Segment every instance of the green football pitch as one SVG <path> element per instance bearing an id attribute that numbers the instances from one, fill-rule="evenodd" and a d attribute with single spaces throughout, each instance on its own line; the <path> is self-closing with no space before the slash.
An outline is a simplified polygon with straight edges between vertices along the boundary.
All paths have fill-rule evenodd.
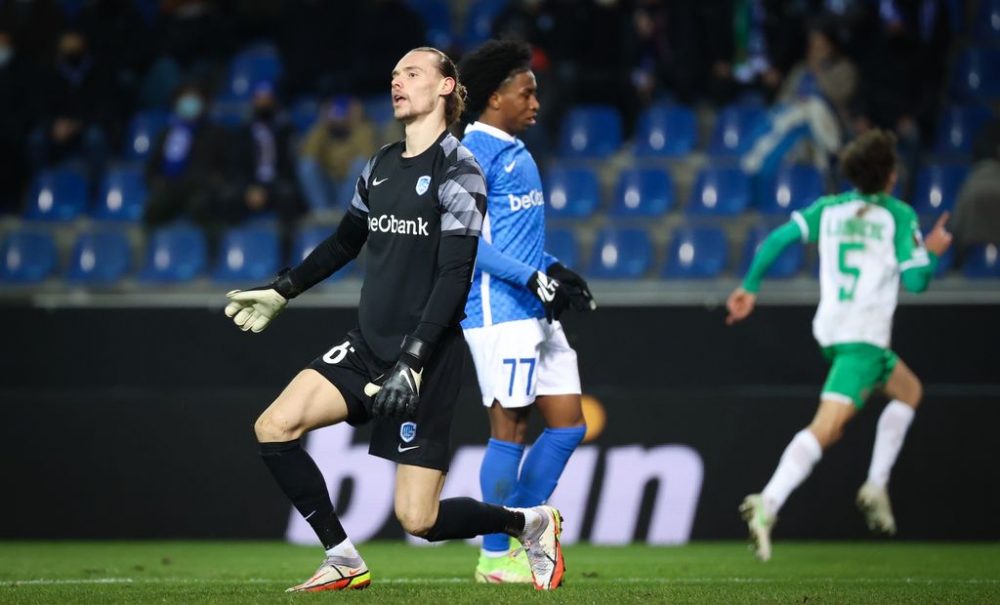
<path id="1" fill-rule="evenodd" d="M 599 603 L 603 605 L 626 602 L 659 603 L 1000 603 L 1000 543 L 959 544 L 888 542 L 830 543 L 778 542 L 771 563 L 755 562 L 743 543 L 724 542 L 697 543 L 681 547 L 600 547 L 580 545 L 566 547 L 567 571 L 565 585 L 554 593 L 534 593 L 530 586 L 480 586 L 471 581 L 477 550 L 462 543 L 420 548 L 396 542 L 366 543 L 361 550 L 374 576 L 370 589 L 351 593 L 285 594 L 283 589 L 306 578 L 320 562 L 321 550 L 272 542 L 0 542 L 0 603 L 302 603 L 325 602 L 378 603 Z"/>

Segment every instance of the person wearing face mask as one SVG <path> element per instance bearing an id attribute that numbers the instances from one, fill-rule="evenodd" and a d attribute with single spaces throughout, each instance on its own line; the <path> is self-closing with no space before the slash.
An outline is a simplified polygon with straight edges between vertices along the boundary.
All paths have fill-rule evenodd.
<path id="1" fill-rule="evenodd" d="M 315 123 L 306 135 L 301 146 L 297 168 L 302 189 L 310 207 L 315 209 L 335 206 L 339 202 L 336 198 L 337 184 L 345 179 L 354 179 L 357 175 L 348 173 L 358 159 L 370 156 L 375 150 L 375 134 L 371 123 L 364 117 L 361 103 L 345 95 L 336 97 L 324 107 Z"/>
<path id="2" fill-rule="evenodd" d="M 17 211 L 24 189 L 27 172 L 25 161 L 25 142 L 31 123 L 36 119 L 33 110 L 36 105 L 28 93 L 36 89 L 35 74 L 16 47 L 11 32 L 0 28 L 0 214 Z"/>
<path id="3" fill-rule="evenodd" d="M 225 179 L 225 162 L 226 139 L 224 130 L 205 119 L 207 112 L 204 96 L 197 86 L 188 85 L 182 88 L 176 96 L 169 126 L 155 142 L 146 167 L 146 178 L 150 191 L 143 222 L 150 228 L 178 219 L 189 219 L 199 224 L 212 236 L 222 222 L 223 212 L 220 196 Z"/>
<path id="4" fill-rule="evenodd" d="M 227 214 L 229 219 L 237 222 L 247 218 L 273 212 L 285 224 L 300 214 L 301 208 L 290 145 L 291 132 L 287 123 L 280 114 L 272 83 L 262 82 L 255 87 L 252 102 L 252 120 L 235 132 L 233 144 L 229 146 L 230 152 L 230 177 L 228 181 L 230 189 L 227 193 Z"/>

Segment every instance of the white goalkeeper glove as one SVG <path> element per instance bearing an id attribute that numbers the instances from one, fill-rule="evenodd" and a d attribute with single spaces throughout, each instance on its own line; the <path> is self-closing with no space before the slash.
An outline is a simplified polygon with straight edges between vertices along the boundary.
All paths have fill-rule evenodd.
<path id="1" fill-rule="evenodd" d="M 225 308 L 225 314 L 233 319 L 234 323 L 244 331 L 261 332 L 278 316 L 287 304 L 289 300 L 299 293 L 292 283 L 285 270 L 270 284 L 246 290 L 233 290 L 227 293 L 229 302 Z"/>

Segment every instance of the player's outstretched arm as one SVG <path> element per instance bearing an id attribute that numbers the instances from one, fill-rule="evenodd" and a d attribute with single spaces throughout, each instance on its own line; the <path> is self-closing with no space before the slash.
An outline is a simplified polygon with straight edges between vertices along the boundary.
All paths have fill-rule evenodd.
<path id="1" fill-rule="evenodd" d="M 726 325 L 732 325 L 744 319 L 750 315 L 755 307 L 756 297 L 754 293 L 749 292 L 742 287 L 738 287 L 728 297 L 726 305 L 728 312 L 726 320 Z"/>
<path id="2" fill-rule="evenodd" d="M 290 300 L 334 273 L 356 257 L 367 238 L 368 233 L 366 221 L 360 213 L 351 210 L 342 220 L 336 232 L 322 242 L 296 268 L 283 270 L 277 278 L 268 284 L 245 290 L 233 290 L 226 294 L 230 301 L 225 308 L 225 313 L 244 331 L 261 332 L 278 316 Z"/>
<path id="3" fill-rule="evenodd" d="M 728 314 L 726 320 L 727 325 L 732 325 L 748 317 L 753 310 L 756 302 L 756 295 L 759 290 L 762 279 L 768 270 L 786 247 L 801 239 L 802 231 L 797 222 L 789 221 L 772 231 L 762 243 L 756 253 L 745 277 L 742 286 L 733 291 L 727 300 L 727 306 Z"/>

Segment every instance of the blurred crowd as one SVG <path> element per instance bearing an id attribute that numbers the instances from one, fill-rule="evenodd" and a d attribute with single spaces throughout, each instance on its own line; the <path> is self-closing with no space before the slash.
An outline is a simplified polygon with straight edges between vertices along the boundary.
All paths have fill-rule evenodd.
<path id="1" fill-rule="evenodd" d="M 212 231 L 260 214 L 286 222 L 331 202 L 362 159 L 399 133 L 389 121 L 374 115 L 371 100 L 386 94 L 391 67 L 406 50 L 428 43 L 443 44 L 456 59 L 476 36 L 424 21 L 432 2 L 393 0 L 354 2 L 304 0 L 4 0 L 0 10 L 0 213 L 19 214 L 32 176 L 50 165 L 75 164 L 94 185 L 111 162 L 142 160 L 149 193 L 143 220 L 152 227 L 184 216 Z M 747 171 L 766 170 L 806 136 L 827 159 L 850 137 L 876 126 L 896 131 L 906 163 L 914 165 L 933 142 L 956 42 L 978 8 L 976 0 L 519 0 L 449 4 L 452 24 L 485 3 L 493 5 L 480 36 L 517 36 L 535 47 L 534 69 L 540 80 L 543 127 L 527 136 L 537 156 L 545 157 L 568 106 L 607 103 L 623 115 L 626 140 L 643 108 L 661 101 L 718 108 L 741 99 L 769 108 L 768 134 L 742 161 Z M 153 112 L 167 116 L 145 154 L 127 152 L 136 118 Z M 250 71 L 248 81 L 240 81 L 234 63 L 248 48 L 265 43 L 281 69 Z M 977 150 L 977 159 L 997 159 L 995 117 Z"/>

